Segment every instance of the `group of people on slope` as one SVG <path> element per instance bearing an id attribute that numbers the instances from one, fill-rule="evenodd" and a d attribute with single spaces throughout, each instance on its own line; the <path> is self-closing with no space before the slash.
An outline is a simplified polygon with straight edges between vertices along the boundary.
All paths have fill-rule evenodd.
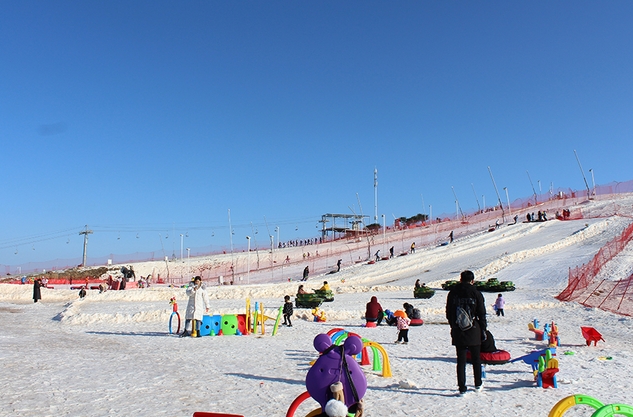
<path id="1" fill-rule="evenodd" d="M 381 325 L 384 320 L 387 325 L 397 325 L 397 314 L 388 309 L 383 309 L 378 301 L 376 296 L 372 296 L 370 300 L 366 305 L 365 320 L 368 322 L 372 322 Z M 421 311 L 410 304 L 405 302 L 403 305 L 403 311 L 409 319 L 421 319 Z"/>
<path id="2" fill-rule="evenodd" d="M 418 279 L 415 281 L 414 288 L 416 289 L 421 288 L 425 288 L 426 286 L 426 284 L 420 282 L 420 279 Z"/>
<path id="3" fill-rule="evenodd" d="M 322 286 L 321 287 L 317 289 L 313 289 L 313 291 L 331 291 L 331 287 L 330 287 L 328 282 L 324 281 Z M 303 284 L 298 286 L 297 295 L 308 294 L 308 293 L 305 289 Z"/>
<path id="4" fill-rule="evenodd" d="M 377 250 L 374 255 L 375 261 L 376 262 L 380 261 L 382 258 L 380 254 L 380 250 Z M 393 258 L 394 256 L 394 246 L 389 247 L 389 259 Z M 410 252 L 411 254 L 415 253 L 415 242 L 411 242 L 413 243 L 410 246 Z"/>
<path id="5" fill-rule="evenodd" d="M 388 310 L 384 310 L 378 301 L 376 296 L 372 296 L 370 300 L 366 305 L 365 317 L 366 321 L 375 323 L 380 326 L 384 318 L 387 325 L 396 325 L 398 332 L 398 337 L 395 343 L 407 344 L 409 340 L 408 337 L 408 331 L 411 323 L 411 319 L 420 318 L 420 311 L 410 304 L 405 302 L 403 305 L 403 310 L 396 311 L 395 313 Z"/>
<path id="6" fill-rule="evenodd" d="M 451 338 L 451 343 L 455 346 L 457 359 L 457 379 L 460 396 L 467 392 L 466 381 L 466 373 L 467 353 L 470 352 L 474 376 L 475 390 L 479 392 L 482 388 L 482 373 L 480 352 L 493 352 L 497 350 L 493 336 L 487 327 L 485 300 L 482 294 L 474 285 L 475 276 L 472 271 L 465 270 L 460 275 L 460 282 L 450 290 L 446 301 L 445 314 L 450 326 Z M 380 326 L 383 319 L 389 324 L 395 324 L 398 329 L 398 339 L 395 343 L 408 343 L 408 329 L 412 318 L 419 318 L 420 311 L 407 302 L 403 304 L 404 313 L 398 310 L 398 316 L 391 316 L 388 310 L 384 310 L 374 295 L 366 306 L 365 318 L 367 322 L 373 322 Z M 504 316 L 505 299 L 499 293 L 494 305 L 497 316 Z M 416 283 L 417 288 L 419 284 L 419 279 Z"/>
<path id="7" fill-rule="evenodd" d="M 528 213 L 526 214 L 526 218 L 527 222 L 540 222 L 547 221 L 547 213 L 544 211 L 538 211 L 536 216 L 535 213 Z"/>

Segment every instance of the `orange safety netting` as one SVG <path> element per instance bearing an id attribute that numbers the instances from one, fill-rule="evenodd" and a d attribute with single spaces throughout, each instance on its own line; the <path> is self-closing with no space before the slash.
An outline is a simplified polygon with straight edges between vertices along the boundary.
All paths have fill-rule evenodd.
<path id="1" fill-rule="evenodd" d="M 407 252 L 412 242 L 419 248 L 444 244 L 449 238 L 449 233 L 453 232 L 456 239 L 478 232 L 494 229 L 496 223 L 511 224 L 515 221 L 524 222 L 528 213 L 533 217 L 538 217 L 538 211 L 547 212 L 547 219 L 576 220 L 586 218 L 602 218 L 630 213 L 630 208 L 622 207 L 619 199 L 613 195 L 633 192 L 633 180 L 598 186 L 589 190 L 559 189 L 515 200 L 508 205 L 504 202 L 490 206 L 479 207 L 476 211 L 434 215 L 429 221 L 406 225 L 401 224 L 375 230 L 364 236 L 321 236 L 316 243 L 302 246 L 303 255 L 290 255 L 287 259 L 287 252 L 261 245 L 252 247 L 250 257 L 233 258 L 228 256 L 218 257 L 190 265 L 174 255 L 170 258 L 165 258 L 165 251 L 141 252 L 130 254 L 109 254 L 105 256 L 88 258 L 87 266 L 92 267 L 129 264 L 146 261 L 160 261 L 153 264 L 152 277 L 167 283 L 178 284 L 186 283 L 194 275 L 200 275 L 207 281 L 244 283 L 250 282 L 249 273 L 266 271 L 269 275 L 269 281 L 281 281 L 300 278 L 304 267 L 309 264 L 310 276 L 325 274 L 336 268 L 337 259 L 343 259 L 343 266 L 372 259 L 379 248 L 382 257 L 388 255 L 390 247 L 394 247 L 395 257 Z M 576 287 L 580 292 L 589 286 L 604 263 L 622 250 L 608 245 L 590 265 L 570 270 L 568 288 L 559 295 L 560 299 L 575 298 Z M 0 271 L 7 275 L 20 276 L 31 272 L 54 271 L 65 271 L 82 263 L 80 256 L 74 259 L 62 259 L 13 265 L 0 264 Z M 194 258 L 231 253 L 230 247 L 218 246 L 212 250 L 210 246 L 205 248 L 192 248 L 190 255 Z M 590 199 L 610 201 L 598 211 L 594 209 L 586 210 L 583 203 Z M 235 252 L 246 252 L 246 248 L 242 247 Z M 563 218 L 564 210 L 569 214 Z"/>
<path id="2" fill-rule="evenodd" d="M 625 228 L 623 232 L 600 249 L 590 262 L 579 267 L 569 269 L 568 285 L 556 298 L 562 301 L 576 301 L 588 307 L 594 307 L 624 315 L 633 315 L 633 289 L 631 283 L 633 276 L 620 280 L 608 280 L 604 279 L 598 283 L 596 277 L 604 265 L 620 253 L 633 238 L 633 223 Z"/>

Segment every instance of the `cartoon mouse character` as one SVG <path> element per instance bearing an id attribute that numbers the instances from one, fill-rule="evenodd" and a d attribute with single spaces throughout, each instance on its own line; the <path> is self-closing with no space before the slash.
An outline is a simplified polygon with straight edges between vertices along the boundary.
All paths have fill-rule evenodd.
<path id="1" fill-rule="evenodd" d="M 321 405 L 322 410 L 326 410 L 327 402 L 334 398 L 340 400 L 339 394 L 333 393 L 336 389 L 330 386 L 342 386 L 344 404 L 348 407 L 362 407 L 359 403 L 365 394 L 367 387 L 367 382 L 364 374 L 359 365 L 352 356 L 360 353 L 363 348 L 363 341 L 357 335 L 349 335 L 342 346 L 333 345 L 330 337 L 326 334 L 320 334 L 315 337 L 313 345 L 317 351 L 321 352 L 321 355 L 310 369 L 306 377 L 306 387 L 311 397 Z"/>

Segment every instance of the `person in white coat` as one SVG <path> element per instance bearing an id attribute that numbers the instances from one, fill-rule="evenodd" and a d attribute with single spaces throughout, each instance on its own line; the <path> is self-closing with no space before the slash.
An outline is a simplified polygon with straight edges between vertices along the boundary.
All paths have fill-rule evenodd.
<path id="1" fill-rule="evenodd" d="M 190 335 L 192 319 L 196 319 L 198 324 L 202 319 L 204 314 L 209 312 L 210 307 L 210 303 L 206 287 L 203 284 L 200 276 L 196 276 L 193 281 L 193 283 L 188 286 L 186 293 L 189 297 L 188 303 L 185 316 L 185 327 L 184 331 L 181 335 L 181 337 L 188 336 Z"/>

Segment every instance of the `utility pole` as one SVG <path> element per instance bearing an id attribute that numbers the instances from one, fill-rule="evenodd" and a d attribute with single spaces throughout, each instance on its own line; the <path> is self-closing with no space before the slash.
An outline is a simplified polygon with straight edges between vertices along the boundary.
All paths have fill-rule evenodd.
<path id="1" fill-rule="evenodd" d="M 474 184 L 472 183 L 471 182 L 471 186 L 473 190 L 474 196 L 475 196 L 478 207 L 478 211 L 481 212 L 481 207 L 478 200 L 477 195 L 474 188 Z"/>
<path id="2" fill-rule="evenodd" d="M 503 205 L 501 201 L 501 198 L 498 191 L 490 166 L 488 166 L 488 170 L 494 187 L 498 198 L 498 202 L 501 210 L 502 210 L 502 219 L 504 223 L 505 221 L 505 211 L 503 207 Z"/>
<path id="3" fill-rule="evenodd" d="M 509 196 L 507 187 L 502 188 L 505 190 L 508 206 L 509 216 L 511 216 L 511 210 Z"/>
<path id="4" fill-rule="evenodd" d="M 575 149 L 574 152 L 574 153 L 576 157 L 579 167 L 581 171 L 586 188 L 588 193 L 588 200 L 591 195 L 591 192 L 588 185 L 586 178 L 576 151 Z"/>
<path id="5" fill-rule="evenodd" d="M 454 188 L 455 187 L 451 186 L 452 191 L 454 195 L 456 204 L 456 218 L 459 218 L 460 213 L 461 214 L 462 220 L 466 219 L 459 205 L 458 199 L 454 190 Z"/>
<path id="6" fill-rule="evenodd" d="M 83 255 L 82 266 L 82 267 L 86 267 L 87 255 L 88 235 L 93 233 L 93 231 L 88 229 L 88 225 L 86 225 L 84 231 L 80 232 L 79 231 L 79 235 L 84 235 Z"/>
<path id="7" fill-rule="evenodd" d="M 378 183 L 377 172 L 377 168 L 375 168 L 374 171 L 374 192 L 375 204 L 374 223 L 378 223 L 378 198 L 377 191 Z"/>
<path id="8" fill-rule="evenodd" d="M 229 232 L 230 242 L 231 264 L 231 282 L 234 283 L 235 270 L 235 266 L 233 250 L 233 243 L 232 239 L 233 231 L 231 221 L 230 209 L 228 209 L 228 216 Z"/>
<path id="9" fill-rule="evenodd" d="M 592 179 L 592 183 L 593 187 L 592 194 L 594 197 L 596 194 L 596 189 L 594 176 L 593 169 L 589 169 L 590 174 L 591 172 Z"/>
<path id="10" fill-rule="evenodd" d="M 247 284 L 250 284 L 250 260 L 251 242 L 251 238 L 250 236 L 246 236 L 247 242 L 248 242 L 247 255 Z"/>
<path id="11" fill-rule="evenodd" d="M 526 172 L 528 176 L 534 195 L 535 199 L 535 205 L 538 205 L 538 200 L 536 192 L 530 176 L 528 171 L 526 169 Z"/>

